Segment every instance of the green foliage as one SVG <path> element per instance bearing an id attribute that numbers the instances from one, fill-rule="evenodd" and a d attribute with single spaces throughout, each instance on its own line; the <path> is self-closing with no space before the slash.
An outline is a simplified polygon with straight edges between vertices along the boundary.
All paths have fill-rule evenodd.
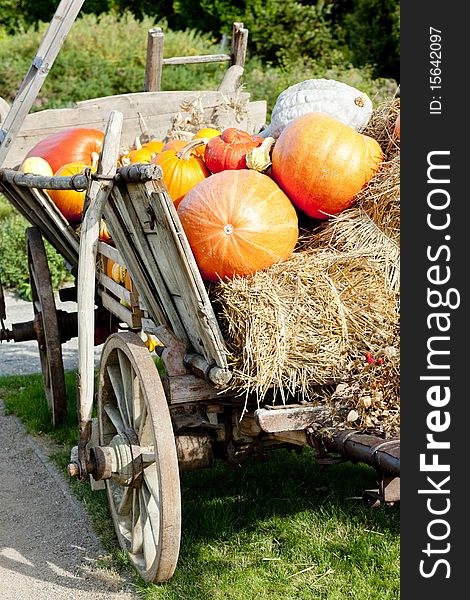
<path id="1" fill-rule="evenodd" d="M 31 291 L 29 278 L 27 248 L 25 236 L 25 230 L 30 224 L 14 210 L 0 220 L 0 278 L 4 287 L 16 289 L 24 299 L 31 300 Z M 51 278 L 51 282 L 54 289 L 58 288 L 60 284 L 69 279 L 70 275 L 63 263 L 63 259 L 46 240 L 45 247 Z"/>
<path id="2" fill-rule="evenodd" d="M 0 194 L 0 221 L 11 215 L 14 211 L 14 209 L 12 205 Z"/>
<path id="3" fill-rule="evenodd" d="M 366 65 L 372 66 L 372 77 L 389 77 L 399 80 L 400 46 L 400 0 L 353 0 L 351 10 L 344 15 L 342 24 L 345 34 L 346 41 L 353 64 L 358 67 Z"/>
<path id="4" fill-rule="evenodd" d="M 41 21 L 45 21 L 50 22 L 59 4 L 57 0 L 17 0 L 2 0 L 2 9 L 0 13 L 0 26 L 4 25 L 6 30 L 12 33 L 19 28 L 27 28 Z M 82 4 L 81 13 L 92 13 L 99 14 L 110 10 L 112 2 L 109 0 L 88 0 Z"/>
<path id="5" fill-rule="evenodd" d="M 59 54 L 42 88 L 33 110 L 68 106 L 79 100 L 138 91 L 142 91 L 144 86 L 147 39 L 147 31 L 156 25 L 152 18 L 146 16 L 140 23 L 130 12 L 119 15 L 111 13 L 98 16 L 90 14 L 84 15 L 76 21 Z M 12 101 L 44 34 L 47 24 L 41 23 L 37 30 L 33 29 L 0 39 L 0 95 L 8 101 Z M 214 89 L 220 81 L 225 67 L 219 64 L 210 65 L 166 66 L 163 73 L 162 89 Z M 165 22 L 160 22 L 165 31 L 165 56 L 218 53 L 220 50 L 210 35 L 203 35 L 190 30 L 174 32 L 168 29 Z"/>
<path id="6" fill-rule="evenodd" d="M 334 29 L 328 19 L 330 11 L 329 6 L 322 0 L 314 4 L 310 3 L 305 4 L 291 0 L 253 0 L 248 5 L 243 18 L 244 24 L 248 28 L 251 42 L 252 52 L 266 62 L 271 62 L 275 64 L 284 64 L 288 61 L 296 60 L 301 56 L 310 57 L 322 64 L 327 64 L 332 50 L 336 45 Z"/>

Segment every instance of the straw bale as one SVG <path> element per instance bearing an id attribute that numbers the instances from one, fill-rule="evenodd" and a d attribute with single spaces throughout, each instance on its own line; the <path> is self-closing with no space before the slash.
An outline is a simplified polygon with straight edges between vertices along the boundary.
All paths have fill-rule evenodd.
<path id="1" fill-rule="evenodd" d="M 219 316 L 231 354 L 231 364 L 234 374 L 232 386 L 255 392 L 261 400 L 273 388 L 282 395 L 299 393 L 308 399 L 317 394 L 316 386 L 347 380 L 357 360 L 363 362 L 367 351 L 377 356 L 395 341 L 398 316 L 395 297 L 385 288 L 380 264 L 371 254 L 310 248 L 293 254 L 291 258 L 249 278 L 240 277 L 216 285 L 216 301 L 221 310 Z"/>

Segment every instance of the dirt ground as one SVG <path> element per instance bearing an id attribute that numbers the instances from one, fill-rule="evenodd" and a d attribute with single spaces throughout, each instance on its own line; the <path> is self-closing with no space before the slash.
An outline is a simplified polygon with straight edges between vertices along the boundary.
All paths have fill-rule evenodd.
<path id="1" fill-rule="evenodd" d="M 106 563 L 107 555 L 93 531 L 84 507 L 70 492 L 64 475 L 59 472 L 47 457 L 40 439 L 29 436 L 16 416 L 5 416 L 3 404 L 0 398 L 0 445 L 2 457 L 0 465 L 0 600 L 132 600 L 139 597 L 132 586 L 130 575 L 122 576 L 107 568 L 101 568 L 102 563 Z"/>
<path id="2" fill-rule="evenodd" d="M 0 398 L 0 564 L 0 600 L 132 600 L 139 597 L 132 584 L 130 575 L 120 575 L 101 565 L 110 563 L 106 554 L 93 530 L 83 505 L 70 491 L 65 474 L 60 473 L 47 457 L 48 448 L 42 438 L 30 436 L 16 417 L 5 415 L 3 404 Z M 37 341 L 17 343 L 0 343 L 0 375 L 21 374 L 40 372 L 40 366 Z M 33 318 L 33 305 L 6 291 L 7 327 Z M 75 339 L 62 346 L 65 370 L 76 369 L 77 345 Z M 70 311 L 76 310 L 74 303 L 57 303 L 59 308 Z M 96 350 L 96 360 L 98 364 L 100 349 Z"/>

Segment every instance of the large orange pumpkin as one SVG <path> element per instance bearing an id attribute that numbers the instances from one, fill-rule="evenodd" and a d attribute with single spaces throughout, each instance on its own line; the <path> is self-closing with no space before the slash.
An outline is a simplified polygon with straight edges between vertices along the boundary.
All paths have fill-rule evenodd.
<path id="1" fill-rule="evenodd" d="M 205 139 L 198 139 L 186 143 L 182 149 L 178 150 L 168 150 L 160 152 L 151 162 L 160 165 L 163 171 L 163 180 L 176 207 L 177 207 L 188 191 L 195 185 L 209 176 L 210 174 L 202 159 L 194 154 L 194 149 L 205 143 Z"/>
<path id="2" fill-rule="evenodd" d="M 291 255 L 298 238 L 298 221 L 296 212 L 291 202 L 274 181 L 267 176 L 256 171 L 244 169 L 245 170 L 229 170 L 213 175 L 196 185 L 186 196 L 177 209 L 179 216 L 203 279 L 208 281 L 249 275 L 286 259 Z"/>
<path id="3" fill-rule="evenodd" d="M 383 159 L 383 153 L 377 141 L 358 132 L 325 113 L 316 112 L 303 115 L 290 122 L 283 130 L 274 146 L 272 154 L 272 174 L 274 179 L 297 207 L 313 218 L 325 219 L 340 212 L 353 204 L 358 193 L 374 175 Z"/>
<path id="4" fill-rule="evenodd" d="M 82 217 L 86 191 L 66 190 L 47 190 L 48 194 L 61 212 L 68 221 L 73 224 L 77 224 L 81 221 Z M 69 177 L 84 172 L 89 166 L 80 162 L 73 162 L 64 165 L 58 169 L 54 176 L 65 176 Z"/>
<path id="5" fill-rule="evenodd" d="M 91 166 L 96 163 L 101 149 L 104 137 L 104 132 L 95 129 L 83 128 L 71 128 L 50 135 L 36 144 L 27 154 L 26 158 L 31 156 L 40 157 L 46 160 L 50 165 L 54 173 L 63 165 L 74 162 L 79 162 Z"/>

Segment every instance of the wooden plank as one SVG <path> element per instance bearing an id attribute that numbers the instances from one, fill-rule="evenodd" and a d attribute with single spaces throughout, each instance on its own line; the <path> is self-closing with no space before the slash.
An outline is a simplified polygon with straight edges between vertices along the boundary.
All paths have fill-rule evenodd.
<path id="1" fill-rule="evenodd" d="M 113 110 L 110 115 L 106 129 L 101 153 L 97 169 L 97 175 L 104 178 L 93 180 L 88 190 L 86 199 L 89 203 L 82 224 L 80 236 L 80 249 L 77 282 L 78 342 L 78 403 L 79 425 L 81 432 L 85 425 L 91 421 L 94 393 L 94 341 L 93 336 L 95 316 L 95 291 L 96 261 L 100 223 L 104 205 L 114 182 L 111 178 L 115 175 L 118 156 L 119 143 L 122 124 L 122 113 Z M 80 447 L 84 451 L 82 438 Z M 85 458 L 80 455 L 80 461 Z"/>
<path id="2" fill-rule="evenodd" d="M 237 65 L 244 67 L 246 57 L 248 37 L 248 30 L 244 26 L 243 22 L 236 22 L 233 24 L 232 35 L 232 65 Z"/>
<path id="3" fill-rule="evenodd" d="M 264 432 L 271 433 L 275 433 L 291 431 L 300 431 L 306 429 L 319 419 L 320 423 L 325 417 L 331 416 L 331 409 L 326 406 L 310 406 L 290 408 L 286 406 L 278 410 L 266 409 L 259 409 L 255 411 L 255 418 L 257 423 Z"/>
<path id="4" fill-rule="evenodd" d="M 196 376 L 191 374 L 168 377 L 165 382 L 167 397 L 171 405 L 179 404 L 188 402 L 192 402 L 204 401 L 221 398 L 220 392 L 212 385 Z"/>
<path id="5" fill-rule="evenodd" d="M 105 289 L 109 291 L 122 301 L 126 303 L 127 305 L 131 306 L 131 292 L 108 276 L 105 273 L 99 272 L 97 274 L 97 278 L 99 282 Z"/>
<path id="6" fill-rule="evenodd" d="M 193 64 L 197 64 L 221 62 L 227 62 L 231 61 L 231 56 L 226 54 L 211 54 L 207 55 L 196 55 L 192 56 L 172 57 L 163 59 L 163 65 L 176 65 Z"/>
<path id="7" fill-rule="evenodd" d="M 141 321 L 140 316 L 123 305 L 118 301 L 103 290 L 102 290 L 100 295 L 103 307 L 105 308 L 119 319 L 119 321 L 125 323 L 133 329 L 141 329 Z"/>
<path id="8" fill-rule="evenodd" d="M 218 88 L 218 91 L 225 93 L 232 93 L 239 89 L 241 80 L 244 70 L 242 66 L 238 65 L 232 65 L 227 70 L 221 83 Z"/>
<path id="9" fill-rule="evenodd" d="M 111 260 L 121 265 L 125 266 L 125 263 L 118 249 L 111 245 L 101 241 L 98 241 L 98 253 Z"/>
<path id="10" fill-rule="evenodd" d="M 152 314 L 157 323 L 166 323 L 166 319 L 164 307 L 160 304 L 158 296 L 152 282 L 149 280 L 148 275 L 140 256 L 137 255 L 134 247 L 130 240 L 128 232 L 123 222 L 115 201 L 116 196 L 121 195 L 116 184 L 105 206 L 104 212 L 107 224 L 122 255 L 125 256 L 125 264 L 136 287 L 143 302 L 152 306 Z"/>
<path id="11" fill-rule="evenodd" d="M 175 116 L 179 113 L 184 116 L 190 114 L 180 109 L 183 103 L 200 102 L 206 123 L 214 125 L 221 129 L 232 125 L 253 133 L 260 131 L 266 120 L 266 101 L 249 102 L 249 94 L 242 92 L 234 93 L 215 91 L 186 91 L 184 92 L 145 92 L 119 95 L 88 100 L 77 103 L 75 108 L 50 109 L 29 114 L 25 119 L 22 127 L 11 147 L 5 165 L 13 167 L 21 163 L 28 151 L 39 141 L 51 134 L 69 127 L 88 127 L 104 130 L 110 111 L 117 110 L 124 114 L 121 141 L 121 149 L 132 146 L 137 135 L 144 133 L 143 120 L 147 130 L 152 136 L 162 139 L 166 137 Z M 244 106 L 246 110 L 241 112 L 235 110 L 235 106 Z"/>
<path id="12" fill-rule="evenodd" d="M 150 205 L 155 215 L 155 233 L 151 239 L 155 258 L 160 262 L 166 261 L 173 268 L 175 277 L 179 288 L 179 296 L 184 304 L 185 312 L 179 311 L 187 329 L 187 334 L 197 352 L 203 355 L 210 364 L 215 364 L 229 373 L 227 362 L 227 352 L 223 338 L 203 281 L 173 203 L 162 181 L 156 180 L 145 184 L 155 190 L 150 197 Z"/>
<path id="13" fill-rule="evenodd" d="M 187 334 L 179 313 L 176 311 L 165 281 L 160 271 L 157 261 L 152 259 L 152 251 L 148 241 L 148 237 L 143 230 L 144 223 L 149 220 L 149 216 L 144 210 L 149 203 L 146 184 L 129 184 L 125 187 L 117 185 L 113 192 L 113 196 L 128 234 L 137 253 L 141 258 L 148 274 L 147 279 L 152 282 L 154 289 L 150 302 L 145 298 L 147 309 L 153 314 L 153 308 L 157 296 L 159 305 L 163 310 L 164 319 L 163 323 L 169 323 L 175 334 L 183 340 L 187 339 Z M 125 198 L 127 192 L 132 194 L 129 199 Z M 132 270 L 129 265 L 130 275 L 134 279 Z M 138 282 L 136 281 L 137 289 L 140 293 Z M 117 239 L 115 244 L 119 247 Z"/>

